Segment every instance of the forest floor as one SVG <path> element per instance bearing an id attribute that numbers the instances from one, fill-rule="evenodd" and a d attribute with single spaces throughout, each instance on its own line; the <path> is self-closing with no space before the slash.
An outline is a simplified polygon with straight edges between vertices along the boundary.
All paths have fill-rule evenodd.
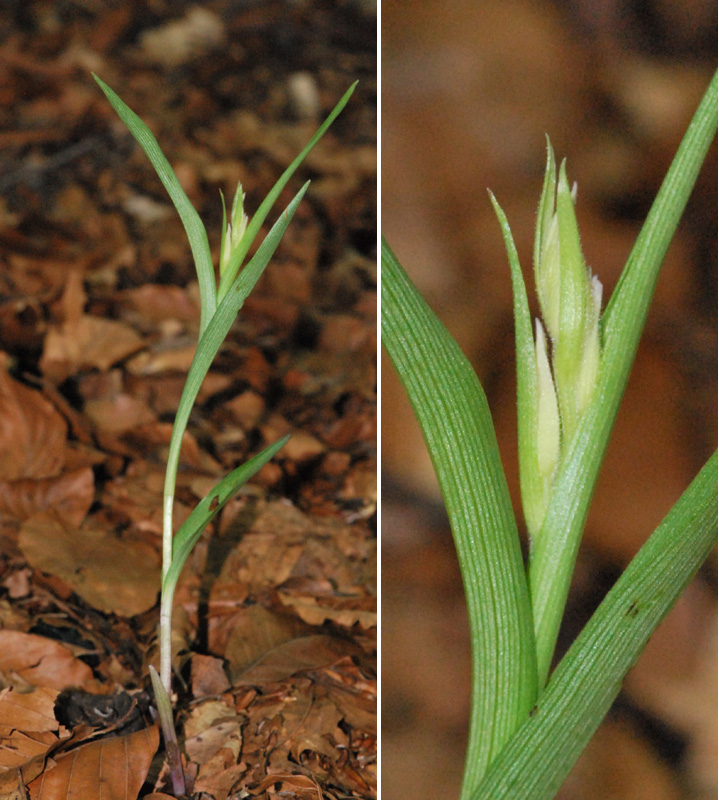
<path id="1" fill-rule="evenodd" d="M 148 123 L 205 224 L 216 262 L 222 216 L 219 189 L 230 199 L 241 180 L 250 215 L 352 82 L 361 81 L 349 104 L 280 197 L 270 225 L 306 179 L 313 181 L 267 271 L 244 306 L 203 385 L 183 445 L 175 511 L 177 525 L 224 474 L 288 432 L 292 439 L 224 509 L 189 558 L 176 593 L 173 633 L 177 721 L 190 796 L 210 800 L 245 797 L 371 798 L 376 796 L 376 15 L 371 4 L 203 3 L 201 7 L 177 2 L 66 4 L 39 1 L 13 4 L 0 49 L 0 259 L 0 737 L 0 797 L 51 800 L 68 797 L 134 798 L 171 796 L 148 680 L 148 665 L 156 664 L 164 464 L 175 411 L 195 348 L 199 323 L 198 287 L 183 227 L 151 166 L 91 78 L 94 70 Z"/>

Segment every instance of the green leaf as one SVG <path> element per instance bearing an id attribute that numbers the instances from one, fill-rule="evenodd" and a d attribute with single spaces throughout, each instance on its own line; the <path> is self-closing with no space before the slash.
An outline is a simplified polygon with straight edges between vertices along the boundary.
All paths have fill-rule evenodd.
<path id="1" fill-rule="evenodd" d="M 591 497 L 620 401 L 626 385 L 661 264 L 717 128 L 717 78 L 716 73 L 679 148 L 630 256 L 601 322 L 603 330 L 603 348 L 596 388 L 556 476 L 548 509 L 540 532 L 535 538 L 529 573 L 537 648 L 539 683 L 544 686 L 551 661 Z"/>
<path id="2" fill-rule="evenodd" d="M 528 713 L 536 697 L 536 669 L 530 605 L 518 534 L 488 406 L 476 374 L 452 337 L 426 304 L 383 239 L 382 246 L 382 340 L 405 387 L 421 427 L 445 501 L 461 567 L 469 612 L 473 655 L 472 714 L 462 797 L 470 796 L 487 767 Z"/>
<path id="3" fill-rule="evenodd" d="M 308 143 L 281 176 L 266 197 L 250 221 L 244 234 L 237 247 L 232 253 L 226 269 L 221 276 L 218 292 L 218 297 L 221 301 L 232 284 L 240 268 L 242 263 L 265 219 L 287 182 L 309 153 L 321 138 L 346 105 L 359 82 L 355 81 L 346 92 L 326 119 Z"/>
<path id="4" fill-rule="evenodd" d="M 197 505 L 179 529 L 173 540 L 173 555 L 171 565 L 163 580 L 162 593 L 174 593 L 177 581 L 185 562 L 207 525 L 244 484 L 254 476 L 289 440 L 290 435 L 286 435 L 276 442 L 231 472 L 216 485 Z"/>
<path id="5" fill-rule="evenodd" d="M 146 154 L 177 210 L 186 232 L 191 247 L 199 284 L 201 307 L 200 336 L 208 325 L 216 306 L 216 288 L 215 275 L 206 230 L 196 210 L 192 205 L 152 133 L 145 123 L 127 106 L 115 92 L 96 75 L 92 73 L 94 78 L 119 116 Z"/>
<path id="6" fill-rule="evenodd" d="M 204 378 L 246 299 L 267 266 L 308 187 L 309 182 L 303 186 L 271 229 L 253 257 L 218 306 L 199 343 L 188 374 L 178 407 L 170 443 L 164 491 L 164 528 L 171 530 L 172 507 L 182 438 L 186 429 L 192 408 Z M 170 542 L 163 542 L 163 563 L 165 574 L 171 561 L 171 552 L 167 552 Z"/>
<path id="7" fill-rule="evenodd" d="M 514 800 L 518 798 L 549 800 L 553 798 L 618 694 L 624 677 L 640 655 L 651 635 L 710 553 L 717 541 L 717 457 L 715 453 L 617 581 L 559 665 L 529 718 L 514 735 L 494 762 L 472 800 Z"/>

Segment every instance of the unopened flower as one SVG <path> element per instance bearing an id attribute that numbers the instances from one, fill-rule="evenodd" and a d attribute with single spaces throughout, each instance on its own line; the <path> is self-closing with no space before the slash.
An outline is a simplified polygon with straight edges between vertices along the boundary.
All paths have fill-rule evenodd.
<path id="1" fill-rule="evenodd" d="M 220 275 L 224 274 L 232 254 L 240 243 L 248 224 L 248 217 L 244 211 L 244 200 L 245 196 L 242 186 L 239 182 L 234 197 L 229 221 L 226 221 L 226 212 L 224 199 L 222 195 L 223 211 L 223 228 L 220 255 Z"/>
<path id="2" fill-rule="evenodd" d="M 574 207 L 576 189 L 570 190 L 566 174 L 566 163 L 562 162 L 557 180 L 553 152 L 548 141 L 547 174 L 540 203 L 535 249 L 535 276 L 543 320 L 552 343 L 551 364 L 558 401 L 563 442 L 568 442 L 572 437 L 593 392 L 598 370 L 600 353 L 599 322 L 602 288 L 597 278 L 591 276 L 583 257 Z"/>
<path id="3" fill-rule="evenodd" d="M 547 163 L 538 212 L 534 249 L 534 272 L 542 320 L 536 320 L 533 338 L 528 299 L 519 259 L 506 216 L 490 192 L 507 247 L 513 283 L 517 347 L 518 429 L 520 477 L 524 515 L 531 541 L 541 532 L 558 472 L 575 436 L 576 431 L 595 391 L 601 362 L 600 314 L 602 295 L 602 283 L 587 269 L 582 252 L 574 206 L 576 199 L 576 185 L 570 190 L 564 161 L 557 172 L 553 150 L 547 139 Z"/>

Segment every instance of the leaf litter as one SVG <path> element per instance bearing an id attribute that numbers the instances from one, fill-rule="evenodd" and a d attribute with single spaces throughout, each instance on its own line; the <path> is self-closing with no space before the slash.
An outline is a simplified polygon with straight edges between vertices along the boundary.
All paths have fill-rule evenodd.
<path id="1" fill-rule="evenodd" d="M 61 37 L 64 20 L 12 30 L 2 46 L 6 87 L 18 97 L 16 126 L 0 142 L 0 157 L 19 165 L 2 180 L 17 189 L 0 202 L 0 237 L 5 255 L 0 281 L 0 737 L 0 798 L 169 798 L 159 737 L 149 706 L 147 667 L 156 657 L 162 483 L 172 418 L 195 346 L 199 317 L 198 290 L 181 229 L 147 165 L 116 131 L 110 114 L 86 79 L 88 68 L 101 68 L 158 133 L 212 236 L 218 185 L 226 192 L 241 178 L 251 203 L 262 197 L 315 122 L 293 117 L 288 93 L 294 84 L 267 55 L 286 9 L 268 1 L 269 38 L 245 39 L 248 52 L 222 47 L 204 61 L 202 48 L 177 51 L 191 72 L 183 77 L 148 52 L 114 47 L 141 22 L 132 5 L 80 20 Z M 376 797 L 376 554 L 372 524 L 376 505 L 375 410 L 376 334 L 374 96 L 374 17 L 352 19 L 339 9 L 319 20 L 298 9 L 292 27 L 319 59 L 323 106 L 360 76 L 357 101 L 311 160 L 313 185 L 265 279 L 249 299 L 203 386 L 183 447 L 175 512 L 178 526 L 219 477 L 278 436 L 291 431 L 294 440 L 223 511 L 187 563 L 177 593 L 173 645 L 177 656 L 178 724 L 192 797 L 214 800 L 244 797 L 369 798 Z M 253 11 L 225 9 L 221 2 L 211 4 L 225 42 L 241 40 Z M 345 55 L 326 48 L 336 27 L 373 32 Z M 238 77 L 237 60 L 247 57 L 273 66 Z M 38 23 L 33 5 L 27 23 Z"/>

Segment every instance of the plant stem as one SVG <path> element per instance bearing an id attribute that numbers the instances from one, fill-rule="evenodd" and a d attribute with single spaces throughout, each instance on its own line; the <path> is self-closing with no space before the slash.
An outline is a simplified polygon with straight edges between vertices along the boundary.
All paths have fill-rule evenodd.
<path id="1" fill-rule="evenodd" d="M 162 585 L 160 604 L 160 626 L 159 630 L 160 648 L 160 675 L 162 683 L 168 696 L 171 694 L 171 666 L 172 654 L 171 650 L 172 628 L 172 607 L 174 591 L 167 591 L 165 587 L 165 580 L 172 561 L 173 541 L 173 507 L 175 483 L 179 457 L 179 452 L 177 457 L 169 457 L 164 489 L 165 495 L 163 500 Z"/>
<path id="2" fill-rule="evenodd" d="M 174 793 L 179 796 L 185 796 L 186 788 L 181 756 L 174 723 L 171 701 L 154 667 L 150 666 L 150 675 L 153 686 L 159 718 L 163 733 L 168 764 Z"/>
<path id="3" fill-rule="evenodd" d="M 168 696 L 171 694 L 172 662 L 172 615 L 174 591 L 162 591 L 161 595 L 160 610 L 160 675 L 162 683 Z"/>

